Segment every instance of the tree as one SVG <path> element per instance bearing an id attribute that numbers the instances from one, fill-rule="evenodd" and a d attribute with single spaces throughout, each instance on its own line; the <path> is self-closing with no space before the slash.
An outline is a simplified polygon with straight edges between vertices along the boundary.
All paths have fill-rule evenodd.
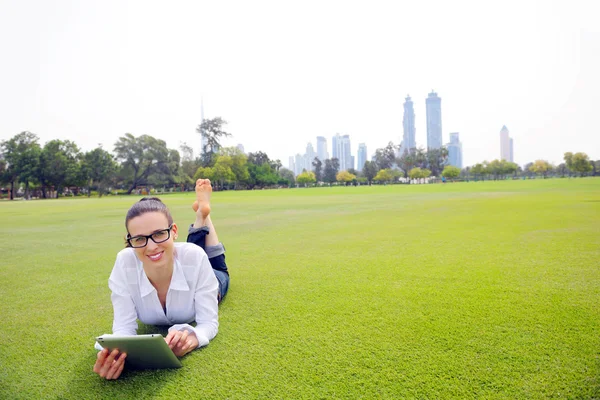
<path id="1" fill-rule="evenodd" d="M 460 168 L 454 166 L 448 165 L 449 166 L 445 166 L 443 171 L 442 172 L 442 176 L 446 178 L 447 179 L 454 179 L 460 176 L 461 171 Z"/>
<path id="2" fill-rule="evenodd" d="M 116 159 L 121 162 L 121 172 L 124 183 L 129 187 L 128 195 L 139 185 L 147 184 L 151 175 L 155 173 L 159 173 L 172 172 L 168 164 L 173 162 L 174 154 L 170 153 L 163 140 L 158 140 L 151 136 L 147 135 L 143 135 L 136 138 L 131 133 L 127 133 L 115 143 Z"/>
<path id="3" fill-rule="evenodd" d="M 572 165 L 571 169 L 576 172 L 579 172 L 582 177 L 584 174 L 593 170 L 593 168 L 586 153 L 579 152 L 572 155 Z"/>
<path id="4" fill-rule="evenodd" d="M 548 172 L 552 170 L 552 166 L 548 161 L 544 160 L 536 160 L 529 168 L 529 170 L 537 174 L 541 174 L 544 178 L 545 179 Z"/>
<path id="5" fill-rule="evenodd" d="M 373 158 L 373 160 L 376 164 L 379 170 L 384 169 L 391 169 L 395 163 L 396 157 L 396 147 L 393 142 L 389 142 L 387 146 L 383 148 L 377 149 Z"/>
<path id="6" fill-rule="evenodd" d="M 312 162 L 312 165 L 314 168 L 315 177 L 317 181 L 317 182 L 321 182 L 323 177 L 323 171 L 322 164 L 321 160 L 317 157 L 316 156 Z"/>
<path id="7" fill-rule="evenodd" d="M 25 131 L 16 135 L 12 138 L 0 143 L 1 153 L 5 162 L 4 180 L 11 185 L 10 195 L 10 199 L 14 200 L 19 183 L 22 182 L 26 184 L 26 198 L 29 194 L 29 182 L 35 179 L 39 161 L 41 150 L 38 142 L 39 138 L 35 134 Z"/>
<path id="8" fill-rule="evenodd" d="M 335 158 L 325 160 L 325 165 L 323 173 L 323 181 L 329 183 L 330 185 L 334 182 L 336 182 L 336 176 L 339 170 L 339 159 Z"/>
<path id="9" fill-rule="evenodd" d="M 231 157 L 227 155 L 219 155 L 213 167 L 213 179 L 218 187 L 224 189 L 226 183 L 231 182 L 235 180 L 235 175 L 232 169 L 233 161 Z"/>
<path id="10" fill-rule="evenodd" d="M 379 171 L 378 172 L 374 178 L 375 181 L 384 182 L 388 182 L 392 181 L 393 177 L 393 174 L 391 173 L 391 169 L 383 169 Z"/>
<path id="11" fill-rule="evenodd" d="M 284 184 L 290 187 L 295 184 L 295 177 L 294 172 L 290 170 L 283 167 L 279 169 L 278 174 L 280 178 L 280 180 L 278 180 L 278 184 Z"/>
<path id="12" fill-rule="evenodd" d="M 484 176 L 487 175 L 487 171 L 484 164 L 480 163 L 476 163 L 471 169 L 471 173 L 476 177 L 479 177 L 483 179 L 481 180 L 484 180 Z"/>
<path id="13" fill-rule="evenodd" d="M 248 154 L 248 173 L 249 171 L 248 187 L 251 189 L 257 186 L 262 187 L 277 184 L 279 177 L 277 173 L 272 168 L 272 164 L 267 154 L 259 151 L 259 152 Z"/>
<path id="14" fill-rule="evenodd" d="M 375 162 L 369 161 L 365 161 L 362 171 L 363 174 L 367 180 L 368 184 L 371 185 L 374 178 L 377 174 L 377 166 Z"/>
<path id="15" fill-rule="evenodd" d="M 99 147 L 84 154 L 82 162 L 82 171 L 86 181 L 86 185 L 88 189 L 88 197 L 91 195 L 92 187 L 97 187 L 99 197 L 101 197 L 106 186 L 114 176 L 116 173 L 118 166 L 111 154 Z"/>
<path id="16" fill-rule="evenodd" d="M 215 157 L 221 147 L 221 139 L 233 136 L 229 133 L 226 132 L 221 128 L 228 123 L 220 117 L 216 117 L 212 119 L 206 119 L 197 127 L 196 131 L 205 139 L 202 151 L 203 152 L 201 160 L 203 166 L 212 166 L 216 162 Z"/>
<path id="17" fill-rule="evenodd" d="M 411 179 L 415 179 L 426 178 L 430 176 L 432 172 L 430 170 L 426 169 L 422 169 L 418 167 L 412 169 L 409 173 L 409 175 Z"/>
<path id="18" fill-rule="evenodd" d="M 196 160 L 194 157 L 194 152 L 192 147 L 188 145 L 185 142 L 180 144 L 181 162 L 181 168 L 184 174 L 189 177 L 189 180 L 182 179 L 183 183 L 185 187 L 194 185 L 195 181 L 192 179 L 201 163 L 200 160 Z"/>
<path id="19" fill-rule="evenodd" d="M 308 184 L 317 182 L 316 181 L 316 177 L 313 171 L 307 171 L 307 172 L 300 173 L 296 179 L 296 180 L 299 184 L 303 184 L 306 188 L 307 184 Z"/>
<path id="20" fill-rule="evenodd" d="M 356 179 L 356 175 L 353 174 L 348 171 L 341 171 L 337 174 L 336 175 L 336 179 L 338 182 L 342 182 L 348 185 L 348 183 L 353 181 Z"/>
<path id="21" fill-rule="evenodd" d="M 85 185 L 85 180 L 81 170 L 80 160 L 82 156 L 76 144 L 71 141 L 52 140 L 46 143 L 43 148 L 40 155 L 40 161 L 36 172 L 36 176 L 42 187 L 43 198 L 47 197 L 47 187 L 53 188 L 56 192 L 56 196 L 60 195 L 66 186 L 81 186 Z"/>
<path id="22" fill-rule="evenodd" d="M 427 161 L 427 165 L 431 171 L 434 176 L 440 176 L 441 173 L 444 167 L 447 163 L 448 155 L 448 151 L 446 147 L 443 146 L 438 149 L 428 149 L 426 155 Z"/>
<path id="23" fill-rule="evenodd" d="M 246 185 L 250 179 L 250 175 L 248 169 L 248 158 L 239 148 L 235 147 L 227 147 L 222 149 L 219 156 L 224 155 L 231 157 L 231 169 L 235 177 L 234 180 L 234 189 L 237 189 L 239 184 Z"/>
<path id="24" fill-rule="evenodd" d="M 573 153 L 571 152 L 565 152 L 564 155 L 563 159 L 564 159 L 566 166 L 569 170 L 570 171 L 574 171 L 573 168 Z"/>

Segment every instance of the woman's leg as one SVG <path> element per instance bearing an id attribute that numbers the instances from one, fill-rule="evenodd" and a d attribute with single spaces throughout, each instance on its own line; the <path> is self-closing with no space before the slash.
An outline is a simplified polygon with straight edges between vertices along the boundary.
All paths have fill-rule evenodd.
<path id="1" fill-rule="evenodd" d="M 196 200 L 192 206 L 196 214 L 196 219 L 189 229 L 187 241 L 196 244 L 204 249 L 207 254 L 216 277 L 219 282 L 219 302 L 224 298 L 228 290 L 229 284 L 229 275 L 225 260 L 225 249 L 218 239 L 217 233 L 210 217 L 210 197 L 212 189 L 209 179 L 199 179 L 196 183 Z"/>

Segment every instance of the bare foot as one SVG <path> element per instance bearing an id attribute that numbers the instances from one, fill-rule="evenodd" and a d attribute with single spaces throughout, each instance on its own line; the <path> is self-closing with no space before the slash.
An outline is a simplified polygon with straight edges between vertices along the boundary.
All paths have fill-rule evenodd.
<path id="1" fill-rule="evenodd" d="M 196 183 L 195 192 L 196 190 L 196 200 L 192 206 L 198 217 L 202 218 L 203 220 L 207 218 L 210 213 L 211 209 L 210 204 L 210 197 L 212 192 L 212 188 L 211 183 L 209 179 L 198 179 Z"/>

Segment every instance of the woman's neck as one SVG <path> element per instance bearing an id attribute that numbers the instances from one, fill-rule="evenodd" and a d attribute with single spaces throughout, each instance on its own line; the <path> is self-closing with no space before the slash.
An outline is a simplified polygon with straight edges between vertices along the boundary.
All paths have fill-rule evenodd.
<path id="1" fill-rule="evenodd" d="M 167 268 L 161 268 L 155 269 L 144 266 L 144 270 L 149 280 L 154 287 L 158 290 L 165 287 L 169 286 L 172 278 L 173 272 L 173 265 L 171 265 Z"/>

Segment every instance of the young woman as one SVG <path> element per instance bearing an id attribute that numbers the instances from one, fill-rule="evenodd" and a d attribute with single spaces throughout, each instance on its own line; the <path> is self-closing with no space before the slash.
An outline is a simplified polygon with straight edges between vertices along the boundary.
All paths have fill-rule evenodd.
<path id="1" fill-rule="evenodd" d="M 218 304 L 226 295 L 229 284 L 229 275 L 225 261 L 224 248 L 220 242 L 210 216 L 210 197 L 212 189 L 209 179 L 199 179 L 196 183 L 196 200 L 192 206 L 196 214 L 196 221 L 189 227 L 187 243 L 174 243 L 178 236 L 178 228 L 166 206 L 157 198 L 143 198 L 132 206 L 126 215 L 127 248 L 119 252 L 109 281 L 114 312 L 113 335 L 135 335 L 137 331 L 137 319 L 149 325 L 171 325 L 165 340 L 174 353 L 180 357 L 199 347 L 206 346 L 218 332 Z M 108 379 L 118 379 L 123 369 L 127 354 L 100 348 L 93 370 L 102 377 Z M 190 326 L 190 322 L 196 322 L 196 327 Z"/>

